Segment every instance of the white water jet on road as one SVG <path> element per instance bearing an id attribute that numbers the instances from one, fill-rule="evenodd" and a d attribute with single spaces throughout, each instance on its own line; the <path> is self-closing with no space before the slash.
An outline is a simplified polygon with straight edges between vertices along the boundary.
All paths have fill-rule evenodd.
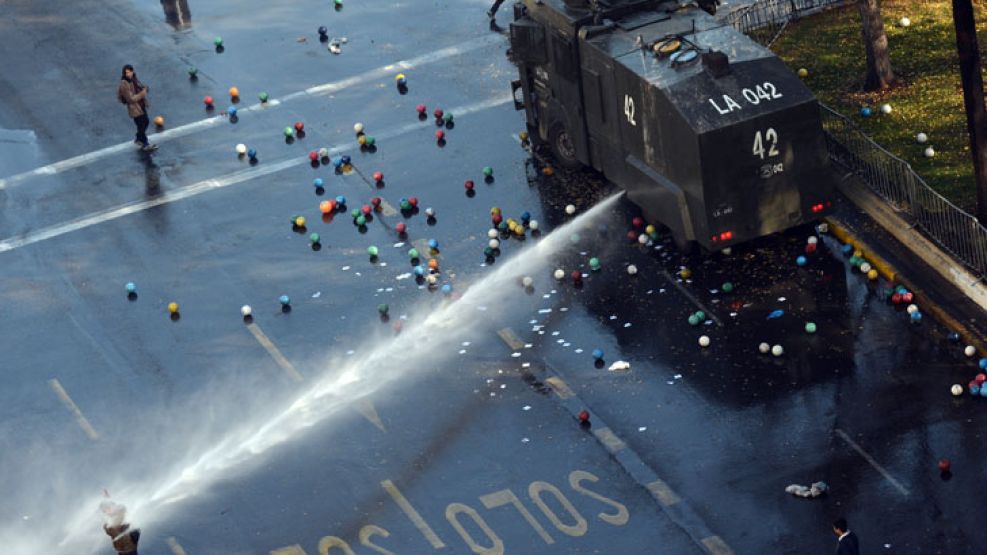
<path id="1" fill-rule="evenodd" d="M 519 251 L 467 288 L 459 299 L 446 301 L 438 307 L 429 307 L 423 319 L 409 322 L 398 336 L 387 339 L 363 355 L 328 361 L 324 374 L 309 378 L 306 389 L 284 407 L 242 422 L 224 431 L 219 438 L 197 438 L 206 446 L 199 454 L 173 461 L 156 472 L 153 468 L 139 480 L 122 480 L 108 485 L 114 499 L 126 505 L 132 524 L 146 530 L 165 521 L 182 500 L 207 491 L 215 482 L 249 470 L 248 466 L 274 447 L 301 436 L 306 429 L 321 423 L 337 411 L 371 395 L 387 384 L 434 366 L 437 356 L 452 353 L 464 334 L 497 323 L 499 314 L 511 306 L 509 297 L 519 295 L 521 275 L 549 275 L 552 258 L 570 245 L 570 235 L 607 211 L 622 194 L 614 194 L 589 210 Z M 103 534 L 97 512 L 101 497 L 80 494 L 74 496 L 72 509 L 51 508 L 52 520 L 58 522 L 57 515 L 65 515 L 57 529 L 37 531 L 28 537 L 5 524 L 0 529 L 0 539 L 13 554 L 54 553 L 83 553 L 108 548 L 108 538 Z M 94 491 L 103 486 L 85 484 L 84 491 Z M 189 449 L 194 451 L 201 446 L 192 440 Z M 485 310 L 482 321 L 476 316 L 481 307 Z M 59 462 L 72 464 L 67 458 Z"/>

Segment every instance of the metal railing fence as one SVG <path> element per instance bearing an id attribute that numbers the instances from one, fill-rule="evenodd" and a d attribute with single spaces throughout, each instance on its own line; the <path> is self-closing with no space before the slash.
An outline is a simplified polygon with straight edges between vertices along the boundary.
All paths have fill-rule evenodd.
<path id="1" fill-rule="evenodd" d="M 907 215 L 925 235 L 964 264 L 980 278 L 987 276 L 987 229 L 972 215 L 966 212 L 929 187 L 921 177 L 913 171 L 909 164 L 889 152 L 866 135 L 848 118 L 821 104 L 822 121 L 831 160 L 860 176 L 870 189 L 898 211 Z"/>
<path id="2" fill-rule="evenodd" d="M 802 17 L 822 10 L 847 4 L 853 0 L 762 0 L 740 9 L 728 15 L 724 20 L 727 24 L 748 35 L 753 39 L 769 48 L 789 23 Z"/>

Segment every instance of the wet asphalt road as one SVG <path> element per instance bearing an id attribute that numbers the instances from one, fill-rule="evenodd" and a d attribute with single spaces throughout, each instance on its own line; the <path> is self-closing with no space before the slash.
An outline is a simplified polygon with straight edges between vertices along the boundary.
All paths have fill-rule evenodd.
<path id="1" fill-rule="evenodd" d="M 837 242 L 825 236 L 805 268 L 795 266 L 811 227 L 709 256 L 678 254 L 667 240 L 643 247 L 624 238 L 636 211 L 621 199 L 547 253 L 533 248 L 566 222 L 569 202 L 584 211 L 613 192 L 593 174 L 548 174 L 515 137 L 524 121 L 510 103 L 505 38 L 486 32 L 485 2 L 348 3 L 339 12 L 323 1 L 143 3 L 82 1 L 52 7 L 19 0 L 0 5 L 1 85 L 8 93 L 0 108 L 0 350 L 3 354 L 0 400 L 0 538 L 14 553 L 111 552 L 94 508 L 104 488 L 123 504 L 145 508 L 140 553 L 471 553 L 725 553 L 701 541 L 710 532 L 736 553 L 823 553 L 834 549 L 829 521 L 845 514 L 867 553 L 983 553 L 979 519 L 984 401 L 949 396 L 949 385 L 970 381 L 977 367 L 931 318 L 916 326 L 848 263 Z M 117 71 L 131 62 L 151 89 L 151 114 L 167 118 L 153 156 L 114 146 L 132 138 L 132 125 L 115 99 Z M 528 210 L 543 230 L 522 241 L 504 238 L 500 256 L 490 265 L 483 255 L 493 205 L 512 218 Z M 322 219 L 318 203 L 345 194 L 350 210 L 379 195 L 394 207 L 407 196 L 420 198 L 419 213 L 378 213 L 363 231 L 344 212 Z M 441 279 L 455 291 L 448 297 L 415 281 L 405 252 L 432 237 L 440 243 Z M 615 456 L 572 416 L 573 402 L 587 409 L 626 446 Z M 433 122 L 416 118 L 417 103 L 453 111 L 457 116 L 444 147 L 435 145 Z M 354 172 L 310 166 L 305 154 L 324 145 L 353 158 Z M 626 454 L 637 456 L 669 488 L 657 500 L 627 469 Z M 783 493 L 786 485 L 819 480 L 832 486 L 829 496 L 807 501 Z M 377 140 L 376 152 L 358 150 L 351 128 L 359 120 Z M 347 40 L 337 57 L 317 40 L 318 25 Z M 230 85 L 241 89 L 239 121 L 224 117 Z M 555 267 L 585 272 L 582 287 L 550 277 Z M 518 274 L 506 280 L 481 280 L 518 256 Z M 332 383 L 312 407 L 291 411 L 297 398 Z M 236 156 L 233 146 L 242 142 L 260 153 L 256 166 Z M 547 384 L 560 377 L 576 396 L 563 403 Z M 287 144 L 280 130 L 304 121 L 306 136 Z M 953 479 L 942 481 L 935 462 L 943 456 L 953 460 Z M 785 346 L 782 358 L 757 354 L 761 341 Z M 409 93 L 399 95 L 392 78 L 401 70 L 409 76 Z M 252 109 L 261 90 L 281 103 Z M 238 315 L 242 304 L 253 305 L 253 327 Z M 694 328 L 686 319 L 700 308 L 709 318 Z M 17 175 L 64 160 L 73 160 L 27 178 Z M 512 348 L 495 333 L 507 329 L 521 342 Z M 309 219 L 305 232 L 291 228 L 294 214 Z M 180 319 L 169 319 L 166 304 L 180 302 Z M 516 281 L 528 273 L 536 280 L 528 293 Z M 606 370 L 619 359 L 632 363 L 624 373 Z M 322 234 L 321 250 L 309 246 L 310 232 Z M 218 101 L 210 113 L 200 101 L 207 93 Z M 386 175 L 381 188 L 368 177 L 378 169 Z M 277 303 L 283 293 L 293 299 L 290 313 Z M 482 167 L 494 167 L 494 181 L 483 182 Z M 134 300 L 123 289 L 129 280 L 139 287 Z M 588 269 L 592 255 L 604 262 L 600 272 Z M 466 179 L 476 180 L 476 195 L 465 195 Z M 368 245 L 380 247 L 379 260 L 368 260 Z M 481 302 L 455 305 L 465 292 Z M 389 304 L 390 319 L 378 317 L 380 303 Z M 602 368 L 589 354 L 603 349 Z"/>

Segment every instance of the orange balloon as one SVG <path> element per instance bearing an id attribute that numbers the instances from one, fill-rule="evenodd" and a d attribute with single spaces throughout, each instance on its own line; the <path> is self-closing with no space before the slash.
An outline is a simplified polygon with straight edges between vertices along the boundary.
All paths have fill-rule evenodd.
<path id="1" fill-rule="evenodd" d="M 330 203 L 330 201 L 326 200 L 321 202 L 319 206 L 321 213 L 326 214 L 332 211 L 332 207 Z"/>
<path id="2" fill-rule="evenodd" d="M 165 121 L 163 117 L 159 115 L 154 118 L 154 124 L 159 127 L 163 126 Z"/>
<path id="3" fill-rule="evenodd" d="M 232 97 L 237 97 L 239 96 L 239 92 L 238 88 L 234 86 L 235 87 L 230 87 L 229 91 L 229 95 Z"/>
<path id="4" fill-rule="evenodd" d="M 433 270 L 435 270 L 439 268 L 438 260 L 434 258 L 433 258 L 428 261 L 428 267 Z"/>

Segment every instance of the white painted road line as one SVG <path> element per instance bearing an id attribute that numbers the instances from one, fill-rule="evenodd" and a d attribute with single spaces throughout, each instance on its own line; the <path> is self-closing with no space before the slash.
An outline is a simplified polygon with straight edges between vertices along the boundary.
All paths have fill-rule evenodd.
<path id="1" fill-rule="evenodd" d="M 247 328 L 255 338 L 265 349 L 278 365 L 293 381 L 298 382 L 303 381 L 303 377 L 274 344 L 260 328 L 256 323 L 249 323 Z"/>
<path id="2" fill-rule="evenodd" d="M 239 113 L 249 112 L 272 108 L 293 100 L 320 96 L 329 94 L 385 77 L 397 70 L 408 70 L 459 55 L 494 44 L 504 42 L 500 35 L 484 36 L 459 45 L 447 47 L 416 57 L 379 67 L 349 78 L 316 86 L 289 94 L 279 99 L 273 99 L 265 103 L 258 103 L 238 110 Z M 0 179 L 0 191 L 35 177 L 55 174 L 86 165 L 115 154 L 136 148 L 132 141 L 122 143 L 70 158 L 18 174 Z M 218 115 L 165 130 L 152 136 L 155 141 L 160 143 L 191 134 L 216 125 L 226 120 L 226 115 Z"/>
<path id="3" fill-rule="evenodd" d="M 282 171 L 288 168 L 310 163 L 307 157 L 298 156 L 290 159 L 260 165 L 223 176 L 202 181 L 182 188 L 167 192 L 155 198 L 126 204 L 98 212 L 70 221 L 46 227 L 0 241 L 0 254 L 33 244 L 156 207 L 193 197 L 205 192 L 230 186 Z M 497 107 L 513 101 L 510 96 L 501 96 L 474 104 L 455 108 L 451 110 L 457 117 Z M 434 126 L 430 121 L 418 121 L 377 134 L 378 140 L 393 138 L 426 127 Z M 351 150 L 353 145 L 331 148 L 330 155 Z"/>
<path id="4" fill-rule="evenodd" d="M 836 429 L 835 433 L 841 437 L 845 442 L 859 454 L 886 479 L 905 496 L 909 496 L 909 490 L 897 480 L 885 469 L 869 454 L 860 447 L 850 436 L 840 429 Z"/>
<path id="5" fill-rule="evenodd" d="M 95 441 L 99 439 L 99 436 L 90 423 L 64 388 L 56 378 L 51 378 L 48 382 L 50 386 L 61 401 L 66 407 L 75 417 L 79 425 L 89 438 Z"/>

